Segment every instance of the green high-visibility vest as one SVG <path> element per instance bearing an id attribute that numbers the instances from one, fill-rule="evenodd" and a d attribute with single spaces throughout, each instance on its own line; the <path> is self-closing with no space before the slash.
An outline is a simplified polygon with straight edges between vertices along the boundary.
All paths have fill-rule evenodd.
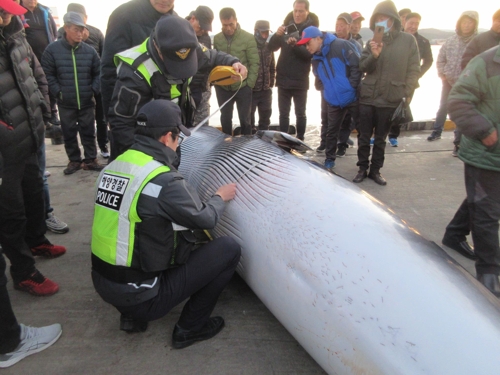
<path id="1" fill-rule="evenodd" d="M 96 187 L 94 218 L 92 229 L 92 240 L 91 245 L 92 253 L 103 261 L 112 265 L 131 267 L 135 238 L 135 227 L 141 220 L 137 212 L 137 204 L 139 196 L 147 183 L 160 174 L 169 172 L 170 168 L 154 160 L 151 156 L 136 150 L 128 150 L 100 172 Z"/>

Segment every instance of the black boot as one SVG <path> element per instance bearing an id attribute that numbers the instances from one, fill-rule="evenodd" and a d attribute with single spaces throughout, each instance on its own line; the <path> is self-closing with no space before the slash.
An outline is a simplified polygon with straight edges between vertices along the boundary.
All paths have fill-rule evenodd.
<path id="1" fill-rule="evenodd" d="M 146 321 L 141 321 L 134 319 L 129 316 L 124 315 L 122 314 L 120 318 L 120 330 L 122 330 L 128 333 L 134 333 L 147 331 L 146 330 L 148 326 L 148 322 Z"/>
<path id="2" fill-rule="evenodd" d="M 206 340 L 211 338 L 218 334 L 222 330 L 224 326 L 224 321 L 222 317 L 211 317 L 201 330 L 197 331 L 192 331 L 181 328 L 178 324 L 176 324 L 173 333 L 172 341 L 173 343 L 173 347 L 177 349 L 181 349 L 191 345 L 198 341 Z"/>
<path id="3" fill-rule="evenodd" d="M 477 274 L 477 279 L 489 290 L 497 297 L 500 297 L 500 283 L 498 277 L 498 275 L 492 274 Z"/>

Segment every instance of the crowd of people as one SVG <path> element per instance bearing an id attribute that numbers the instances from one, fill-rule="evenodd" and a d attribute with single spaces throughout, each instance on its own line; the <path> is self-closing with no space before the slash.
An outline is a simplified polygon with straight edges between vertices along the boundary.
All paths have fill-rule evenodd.
<path id="1" fill-rule="evenodd" d="M 118 7 L 109 17 L 106 35 L 88 23 L 84 5 L 70 3 L 59 31 L 48 9 L 36 0 L 0 0 L 0 239 L 1 251 L 8 257 L 14 288 L 40 297 L 58 293 L 58 285 L 35 268 L 35 256 L 55 258 L 66 253 L 65 247 L 52 244 L 45 236 L 47 229 L 63 235 L 70 228 L 55 216 L 51 206 L 45 166 L 45 139 L 62 135 L 68 162 L 63 174 L 70 175 L 81 169 L 100 172 L 97 183 L 92 241 L 92 279 L 97 293 L 120 312 L 120 329 L 129 332 L 145 331 L 149 321 L 160 318 L 189 296 L 172 334 L 173 347 L 180 349 L 215 336 L 224 326 L 223 317 L 210 317 L 219 296 L 233 274 L 240 256 L 240 246 L 228 236 L 200 244 L 201 231 L 215 227 L 227 203 L 236 196 L 236 184 L 222 185 L 210 199 L 203 201 L 177 170 L 180 160 L 179 143 L 191 134 L 189 129 L 209 116 L 211 91 L 209 74 L 216 66 L 231 66 L 231 84 L 215 86 L 223 133 L 232 134 L 235 102 L 243 136 L 270 127 L 274 86 L 278 87 L 279 131 L 289 133 L 292 99 L 295 109 L 297 138 L 303 142 L 307 124 L 306 109 L 311 67 L 315 78 L 315 88 L 321 92 L 321 132 L 318 153 L 325 153 L 324 167 L 331 171 L 353 142 L 349 136 L 355 128 L 358 135 L 358 171 L 352 182 L 360 183 L 367 177 L 383 186 L 388 183 L 381 174 L 387 142 L 397 147 L 401 123 L 394 120 L 397 107 L 408 109 L 420 79 L 434 63 L 429 41 L 418 33 L 421 16 L 407 8 L 399 11 L 391 0 L 377 3 L 368 23 L 375 36 L 365 44 L 359 34 L 364 18 L 359 11 L 339 13 L 334 32 L 323 31 L 307 0 L 297 0 L 274 34 L 268 20 L 257 20 L 252 33 L 241 29 L 234 8 L 222 8 L 219 13 L 222 30 L 210 39 L 214 14 L 208 6 L 199 6 L 183 19 L 174 10 L 174 1 L 132 0 Z M 429 141 L 439 140 L 448 113 L 456 123 L 454 155 L 464 160 L 467 197 L 446 229 L 443 244 L 476 260 L 477 279 L 499 297 L 500 252 L 498 234 L 500 214 L 500 159 L 498 136 L 500 113 L 494 104 L 500 99 L 499 81 L 500 10 L 494 14 L 491 31 L 478 35 L 478 12 L 465 11 L 457 21 L 456 32 L 442 47 L 437 58 L 438 75 L 442 80 L 441 103 Z M 17 323 L 7 291 L 6 262 L 0 254 L 0 367 L 7 367 L 53 344 L 63 332 L 59 323 L 37 329 Z M 471 232 L 475 249 L 466 241 Z M 98 152 L 109 164 L 98 162 Z M 280 50 L 276 63 L 273 53 Z"/>

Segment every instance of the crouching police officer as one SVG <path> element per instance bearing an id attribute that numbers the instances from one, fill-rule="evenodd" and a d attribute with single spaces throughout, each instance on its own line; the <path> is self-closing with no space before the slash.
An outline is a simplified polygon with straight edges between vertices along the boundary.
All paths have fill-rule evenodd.
<path id="1" fill-rule="evenodd" d="M 172 101 L 160 99 L 144 105 L 138 113 L 135 143 L 101 172 L 96 187 L 94 220 L 92 231 L 92 277 L 95 288 L 103 300 L 115 306 L 121 314 L 121 329 L 130 332 L 145 331 L 148 321 L 161 318 L 179 303 L 190 296 L 173 331 L 173 347 L 184 348 L 198 341 L 208 339 L 216 335 L 225 325 L 222 317 L 210 317 L 220 294 L 231 278 L 240 258 L 240 246 L 230 237 L 218 238 L 194 250 L 194 237 L 190 229 L 210 229 L 215 227 L 225 208 L 225 203 L 235 197 L 236 185 L 230 184 L 220 187 L 208 201 L 202 202 L 195 189 L 191 187 L 177 170 L 179 162 L 176 150 L 180 141 L 180 131 L 187 137 L 191 132 L 182 125 L 180 107 Z"/>

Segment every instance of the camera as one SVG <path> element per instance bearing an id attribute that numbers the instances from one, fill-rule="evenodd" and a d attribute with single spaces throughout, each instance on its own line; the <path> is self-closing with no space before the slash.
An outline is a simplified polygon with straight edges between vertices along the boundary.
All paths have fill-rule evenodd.
<path id="1" fill-rule="evenodd" d="M 294 38 L 299 41 L 300 35 L 299 31 L 297 27 L 294 23 L 290 24 L 291 25 L 286 26 L 286 32 L 284 36 L 285 41 L 286 41 L 290 38 Z"/>

